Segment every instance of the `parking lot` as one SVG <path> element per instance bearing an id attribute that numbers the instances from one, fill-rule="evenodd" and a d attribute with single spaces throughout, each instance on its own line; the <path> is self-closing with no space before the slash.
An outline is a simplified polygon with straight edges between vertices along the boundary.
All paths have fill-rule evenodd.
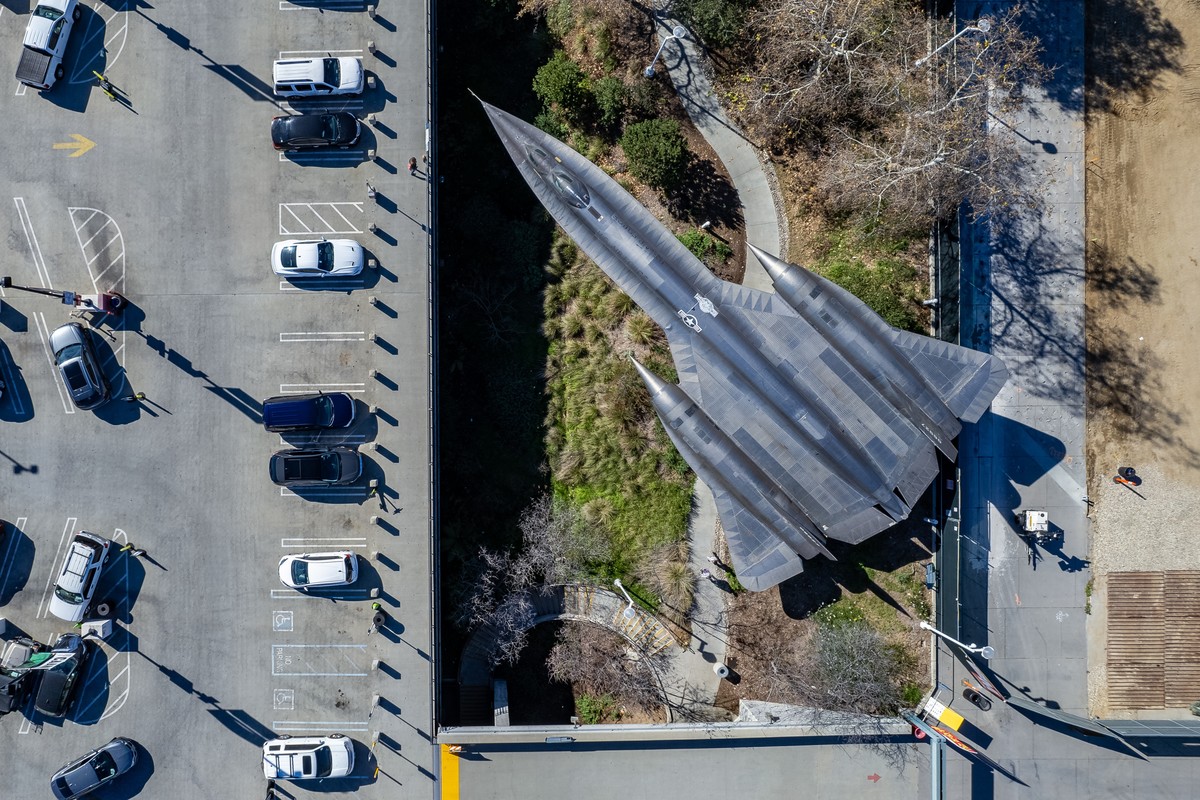
<path id="1" fill-rule="evenodd" d="M 373 17 L 364 2 L 263 0 L 229 9 L 206 3 L 87 0 L 71 37 L 64 78 L 46 95 L 10 80 L 0 131 L 7 197 L 0 196 L 7 255 L 0 271 L 19 287 L 90 294 L 119 291 L 128 301 L 120 317 L 81 314 L 55 297 L 10 288 L 0 292 L 0 376 L 8 386 L 0 405 L 0 515 L 11 529 L 0 547 L 0 609 L 9 637 L 22 632 L 44 643 L 73 627 L 49 613 L 48 600 L 73 533 L 89 530 L 115 542 L 95 597 L 112 603 L 113 633 L 92 650 L 65 721 L 27 709 L 0 718 L 5 797 L 48 797 L 48 778 L 67 760 L 122 735 L 140 743 L 137 766 L 98 797 L 262 798 L 261 743 L 275 736 L 341 733 L 355 741 L 355 767 L 349 779 L 279 784 L 280 795 L 394 797 L 398 791 L 434 793 L 430 505 L 430 219 L 426 11 L 382 4 Z M 369 80 L 361 97 L 289 102 L 273 96 L 272 60 L 327 55 L 361 57 Z M 364 244 L 368 266 L 357 277 L 286 280 L 271 272 L 271 247 L 281 238 L 353 238 Z M 114 398 L 93 412 L 76 409 L 54 365 L 48 334 L 68 321 L 85 322 Z M 347 445 L 363 455 L 363 476 L 349 486 L 280 488 L 269 479 L 268 460 L 277 449 Z M 347 393 L 356 400 L 356 421 L 348 429 L 281 435 L 262 428 L 263 398 L 319 391 Z M 298 155 L 273 150 L 269 125 L 277 114 L 347 110 L 363 121 L 361 141 L 351 149 Z M 361 576 L 351 587 L 301 593 L 281 585 L 277 565 L 283 554 L 345 550 L 358 554 Z M 15 70 L 28 12 L 23 0 L 0 0 L 0 60 Z M 95 84 L 93 69 L 109 78 L 119 97 L 111 101 Z M 387 615 L 381 627 L 372 624 L 375 601 Z"/>

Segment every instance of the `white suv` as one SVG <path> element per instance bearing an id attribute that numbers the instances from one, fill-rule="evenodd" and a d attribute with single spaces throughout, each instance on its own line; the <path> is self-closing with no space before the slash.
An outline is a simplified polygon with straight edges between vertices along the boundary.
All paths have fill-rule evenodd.
<path id="1" fill-rule="evenodd" d="M 49 605 L 49 611 L 67 622 L 78 622 L 82 620 L 96 588 L 111 542 L 92 533 L 81 531 L 72 539 Z"/>
<path id="2" fill-rule="evenodd" d="M 315 97 L 333 95 L 355 95 L 363 93 L 364 75 L 361 59 L 356 57 L 325 57 L 275 60 L 273 68 L 274 93 L 282 97 Z"/>
<path id="3" fill-rule="evenodd" d="M 293 738 L 286 736 L 263 743 L 262 760 L 264 776 L 270 780 L 304 780 L 348 776 L 354 767 L 354 749 L 352 741 L 340 734 L 331 734 L 325 737 L 305 737 Z"/>

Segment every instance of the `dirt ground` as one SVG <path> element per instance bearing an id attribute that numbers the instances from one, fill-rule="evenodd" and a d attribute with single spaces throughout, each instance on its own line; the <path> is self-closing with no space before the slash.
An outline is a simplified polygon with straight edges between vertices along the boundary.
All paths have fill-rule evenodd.
<path id="1" fill-rule="evenodd" d="M 1197 104 L 1200 100 L 1200 5 L 1186 0 L 1088 0 L 1087 232 L 1088 422 L 1087 431 L 1092 527 L 1093 613 L 1087 633 L 1090 645 L 1089 694 L 1092 714 L 1120 713 L 1108 706 L 1103 665 L 1105 577 L 1114 571 L 1200 569 L 1200 386 L 1200 242 L 1195 221 L 1200 204 L 1200 133 L 1197 126 Z M 1135 492 L 1112 482 L 1118 466 L 1134 466 L 1144 482 Z"/>

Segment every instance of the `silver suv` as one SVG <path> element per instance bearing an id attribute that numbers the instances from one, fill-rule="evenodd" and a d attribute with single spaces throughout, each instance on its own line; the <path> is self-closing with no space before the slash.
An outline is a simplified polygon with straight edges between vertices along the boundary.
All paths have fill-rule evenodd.
<path id="1" fill-rule="evenodd" d="M 49 343 L 62 379 L 74 404 L 82 410 L 91 410 L 105 403 L 109 398 L 109 386 L 98 364 L 89 334 L 77 323 L 68 323 L 58 328 L 50 335 Z"/>
<path id="2" fill-rule="evenodd" d="M 111 542 L 87 531 L 81 531 L 72 539 L 49 605 L 50 612 L 67 622 L 78 622 L 82 620 L 96 588 Z"/>

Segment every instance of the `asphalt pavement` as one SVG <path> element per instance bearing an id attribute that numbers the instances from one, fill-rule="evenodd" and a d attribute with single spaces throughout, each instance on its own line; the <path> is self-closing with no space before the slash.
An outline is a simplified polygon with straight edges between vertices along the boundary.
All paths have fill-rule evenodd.
<path id="1" fill-rule="evenodd" d="M 120 319 L 84 314 L 116 399 L 93 413 L 73 408 L 46 351 L 47 333 L 72 317 L 56 298 L 9 289 L 0 298 L 0 366 L 10 391 L 0 403 L 1 453 L 13 469 L 0 492 L 0 513 L 17 532 L 0 550 L 0 613 L 12 627 L 44 641 L 71 626 L 47 613 L 47 597 L 72 533 L 88 529 L 146 554 L 117 553 L 104 570 L 97 595 L 115 605 L 114 631 L 94 647 L 71 713 L 61 721 L 27 710 L 0 719 L 5 796 L 45 796 L 49 776 L 68 759 L 121 734 L 141 743 L 139 764 L 109 797 L 259 797 L 266 791 L 257 749 L 267 737 L 341 732 L 355 741 L 357 766 L 350 780 L 279 786 L 290 796 L 392 797 L 397 789 L 434 793 L 430 449 L 430 179 L 424 161 L 430 92 L 425 14 L 384 7 L 373 19 L 362 2 L 273 2 L 227 14 L 207 4 L 113 2 L 85 5 L 68 51 L 67 75 L 45 96 L 12 83 L 0 134 L 5 139 L 7 274 L 20 286 L 87 293 L 118 290 L 130 301 Z M 374 82 L 362 96 L 332 103 L 284 102 L 272 94 L 271 64 L 282 55 L 321 55 L 359 55 Z M 326 237 L 358 238 L 376 263 L 357 278 L 317 284 L 280 280 L 270 269 L 269 253 L 276 239 Z M 275 152 L 268 136 L 272 116 L 327 108 L 376 115 L 359 146 L 341 152 L 296 156 Z M 303 490 L 274 487 L 266 471 L 270 453 L 283 447 L 339 444 L 362 451 L 365 477 L 354 486 Z M 261 401 L 270 395 L 343 390 L 356 399 L 357 421 L 346 431 L 283 437 L 262 430 Z M 275 572 L 283 553 L 348 550 L 360 556 L 363 577 L 350 589 L 303 594 L 282 587 Z M 16 62 L 26 18 L 0 9 L 0 49 Z M 93 85 L 93 69 L 106 74 L 121 99 L 111 101 Z M 388 614 L 381 629 L 372 627 L 373 600 Z"/>

